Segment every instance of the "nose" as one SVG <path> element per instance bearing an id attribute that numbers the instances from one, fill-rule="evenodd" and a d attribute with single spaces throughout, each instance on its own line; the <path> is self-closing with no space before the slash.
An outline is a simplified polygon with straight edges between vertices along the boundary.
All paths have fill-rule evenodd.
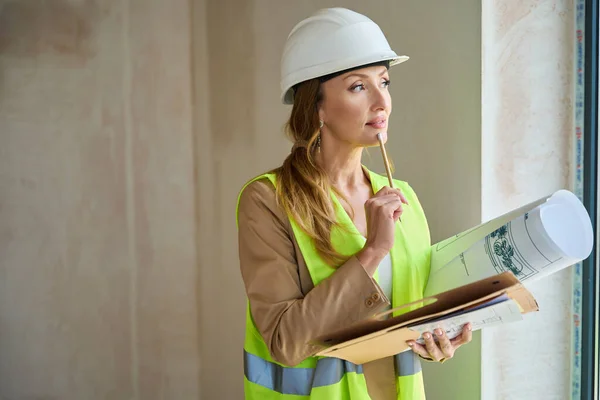
<path id="1" fill-rule="evenodd" d="M 389 92 L 387 88 L 376 87 L 378 89 L 371 91 L 372 97 L 372 107 L 373 111 L 381 111 L 379 110 L 389 111 L 391 104 L 391 97 Z"/>

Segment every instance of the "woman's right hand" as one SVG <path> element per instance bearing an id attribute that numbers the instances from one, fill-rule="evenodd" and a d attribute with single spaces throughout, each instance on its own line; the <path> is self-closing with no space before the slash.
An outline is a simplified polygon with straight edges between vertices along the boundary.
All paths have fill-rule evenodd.
<path id="1" fill-rule="evenodd" d="M 359 260 L 366 270 L 372 276 L 383 258 L 388 254 L 394 243 L 395 233 L 395 224 L 403 213 L 403 204 L 409 205 L 407 200 L 400 190 L 385 186 L 372 197 L 365 202 L 365 206 L 367 225 L 367 240 L 363 249 L 357 256 Z"/>

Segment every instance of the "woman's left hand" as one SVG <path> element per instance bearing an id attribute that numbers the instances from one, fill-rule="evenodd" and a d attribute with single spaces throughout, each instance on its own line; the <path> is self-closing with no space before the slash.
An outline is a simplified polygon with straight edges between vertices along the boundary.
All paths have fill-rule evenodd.
<path id="1" fill-rule="evenodd" d="M 453 357 L 457 349 L 463 345 L 472 341 L 472 329 L 470 324 L 466 324 L 463 328 L 462 333 L 453 339 L 449 339 L 443 330 L 438 328 L 433 333 L 427 332 L 423 333 L 423 338 L 426 344 L 422 345 L 414 341 L 407 342 L 414 352 L 426 359 L 429 359 L 438 362 L 442 362 Z M 435 342 L 433 334 L 437 339 L 437 343 Z"/>

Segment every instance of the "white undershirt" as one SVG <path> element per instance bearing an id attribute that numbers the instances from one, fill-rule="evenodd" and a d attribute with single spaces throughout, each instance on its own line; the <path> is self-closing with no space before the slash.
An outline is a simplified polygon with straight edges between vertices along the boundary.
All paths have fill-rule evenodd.
<path id="1" fill-rule="evenodd" d="M 392 302 L 392 266 L 390 254 L 388 253 L 381 261 L 378 267 L 378 275 L 379 281 L 378 283 L 384 293 L 390 302 Z"/>

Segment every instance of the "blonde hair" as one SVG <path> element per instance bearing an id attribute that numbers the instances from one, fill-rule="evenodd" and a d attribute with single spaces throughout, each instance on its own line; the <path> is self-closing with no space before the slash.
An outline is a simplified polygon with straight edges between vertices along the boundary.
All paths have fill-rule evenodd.
<path id="1" fill-rule="evenodd" d="M 286 212 L 310 238 L 314 241 L 316 249 L 322 258 L 334 266 L 341 264 L 345 260 L 333 247 L 331 241 L 331 233 L 333 226 L 340 226 L 336 221 L 335 211 L 330 194 L 332 189 L 339 197 L 345 201 L 344 197 L 332 186 L 326 173 L 315 161 L 315 154 L 318 148 L 317 139 L 320 133 L 320 123 L 318 111 L 319 102 L 323 99 L 320 82 L 317 78 L 303 83 L 295 89 L 293 107 L 289 119 L 286 124 L 286 133 L 295 144 L 291 152 L 280 167 L 272 171 L 277 175 L 277 186 L 276 193 L 278 202 Z"/>

